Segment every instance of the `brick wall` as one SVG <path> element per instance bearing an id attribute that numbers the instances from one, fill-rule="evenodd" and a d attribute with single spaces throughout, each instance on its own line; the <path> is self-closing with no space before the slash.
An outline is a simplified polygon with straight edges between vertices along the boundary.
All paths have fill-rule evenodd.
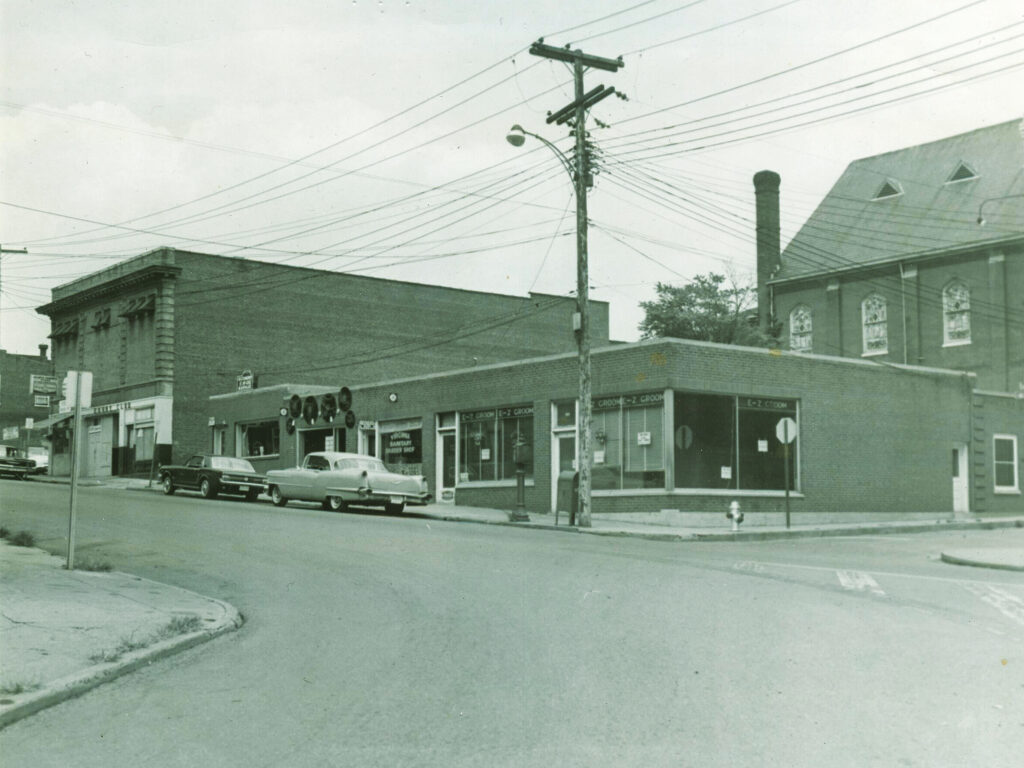
<path id="1" fill-rule="evenodd" d="M 793 514 L 870 513 L 919 513 L 952 514 L 951 448 L 971 440 L 970 376 L 926 369 L 883 367 L 860 361 L 670 340 L 607 348 L 594 352 L 594 397 L 672 390 L 794 399 L 798 401 L 801 434 L 796 458 L 801 483 L 792 499 Z M 527 509 L 548 511 L 551 498 L 551 402 L 576 397 L 576 355 L 565 355 L 355 387 L 353 409 L 360 420 L 383 421 L 416 417 L 422 419 L 425 475 L 436 490 L 435 423 L 439 413 L 530 403 L 534 406 L 534 477 L 526 492 Z M 736 491 L 713 493 L 648 490 L 597 494 L 594 499 L 594 513 L 656 512 L 667 508 L 702 513 L 722 511 L 733 497 L 740 499 L 746 512 L 780 513 L 784 508 L 783 494 Z M 510 485 L 457 489 L 457 503 L 504 508 L 515 506 L 515 487 Z M 259 405 L 255 395 L 233 397 L 236 414 L 275 416 L 281 400 Z M 355 451 L 356 437 L 351 429 L 347 449 Z M 215 398 L 210 406 L 221 408 L 227 401 Z"/>
<path id="2" fill-rule="evenodd" d="M 822 354 L 863 357 L 861 302 L 870 294 L 879 294 L 887 300 L 888 354 L 870 356 L 877 360 L 977 372 L 979 388 L 1015 392 L 1024 380 L 1024 252 L 1019 250 L 991 251 L 910 264 L 901 280 L 898 264 L 874 270 L 865 269 L 774 286 L 777 318 L 783 322 L 783 343 L 789 345 L 789 312 L 802 303 L 812 308 L 814 323 L 813 351 Z M 953 278 L 964 282 L 971 291 L 971 344 L 944 347 L 942 293 Z"/>

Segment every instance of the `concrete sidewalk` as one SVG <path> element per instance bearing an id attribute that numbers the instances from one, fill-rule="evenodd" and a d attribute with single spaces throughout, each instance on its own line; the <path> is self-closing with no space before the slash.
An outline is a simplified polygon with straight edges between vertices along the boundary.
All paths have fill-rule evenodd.
<path id="1" fill-rule="evenodd" d="M 100 684 L 159 659 L 208 640 L 241 625 L 241 616 L 232 605 L 191 592 L 120 572 L 66 571 L 65 560 L 34 548 L 19 547 L 0 540 L 0 728 L 37 711 L 83 693 Z"/>

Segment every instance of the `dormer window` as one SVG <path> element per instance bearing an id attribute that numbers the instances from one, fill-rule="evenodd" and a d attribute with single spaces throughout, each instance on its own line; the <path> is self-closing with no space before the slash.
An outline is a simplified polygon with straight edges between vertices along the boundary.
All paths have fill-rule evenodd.
<path id="1" fill-rule="evenodd" d="M 881 186 L 872 199 L 875 200 L 882 200 L 897 197 L 903 195 L 903 189 L 900 183 L 894 179 L 887 179 Z"/>
<path id="2" fill-rule="evenodd" d="M 961 161 L 945 183 L 949 184 L 976 179 L 978 175 L 973 168 L 963 161 Z"/>

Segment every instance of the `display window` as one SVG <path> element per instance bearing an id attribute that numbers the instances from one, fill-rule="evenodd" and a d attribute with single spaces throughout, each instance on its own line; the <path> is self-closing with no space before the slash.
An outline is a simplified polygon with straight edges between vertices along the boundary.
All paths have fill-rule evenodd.
<path id="1" fill-rule="evenodd" d="M 275 420 L 238 425 L 236 439 L 236 455 L 240 457 L 255 457 L 278 454 L 280 449 L 280 430 L 278 422 Z"/>
<path id="2" fill-rule="evenodd" d="M 516 478 L 516 444 L 533 447 L 533 405 L 521 405 L 464 412 L 459 413 L 459 482 L 495 481 L 512 480 Z M 526 451 L 522 456 L 526 478 L 533 478 L 532 451 Z"/>
<path id="3" fill-rule="evenodd" d="M 789 452 L 789 490 L 796 489 L 798 458 L 797 404 L 795 400 L 766 397 L 730 396 L 680 392 L 675 394 L 674 410 L 675 484 L 678 489 L 786 490 L 787 443 Z"/>
<path id="4" fill-rule="evenodd" d="M 593 437 L 592 454 L 593 459 L 592 482 L 594 490 L 618 490 L 644 488 L 664 488 L 665 481 L 664 410 L 664 392 L 594 398 L 593 403 L 592 432 Z"/>
<path id="5" fill-rule="evenodd" d="M 378 429 L 381 451 L 381 459 L 392 472 L 405 475 L 419 475 L 423 474 L 422 427 L 421 419 L 379 422 Z"/>

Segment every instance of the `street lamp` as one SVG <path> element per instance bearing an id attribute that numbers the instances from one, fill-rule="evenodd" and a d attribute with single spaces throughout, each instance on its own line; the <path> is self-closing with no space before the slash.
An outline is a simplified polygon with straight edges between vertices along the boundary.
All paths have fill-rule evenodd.
<path id="1" fill-rule="evenodd" d="M 576 150 L 575 163 L 548 140 L 517 125 L 513 125 L 505 139 L 516 148 L 524 145 L 526 135 L 538 140 L 554 152 L 572 180 L 577 206 L 577 311 L 574 315 L 573 325 L 577 340 L 579 381 L 579 423 L 578 436 L 579 476 L 577 526 L 591 527 L 591 461 L 592 425 L 591 368 L 587 231 L 588 226 L 586 189 L 587 171 L 587 153 L 582 121 L 578 119 L 576 129 Z"/>
<path id="2" fill-rule="evenodd" d="M 982 201 L 982 202 L 979 206 L 977 219 L 977 223 L 979 226 L 983 226 L 987 223 L 984 217 L 983 212 L 985 205 L 991 202 L 1017 198 L 1024 198 L 1024 194 L 1013 194 L 1004 196 L 988 198 Z"/>

